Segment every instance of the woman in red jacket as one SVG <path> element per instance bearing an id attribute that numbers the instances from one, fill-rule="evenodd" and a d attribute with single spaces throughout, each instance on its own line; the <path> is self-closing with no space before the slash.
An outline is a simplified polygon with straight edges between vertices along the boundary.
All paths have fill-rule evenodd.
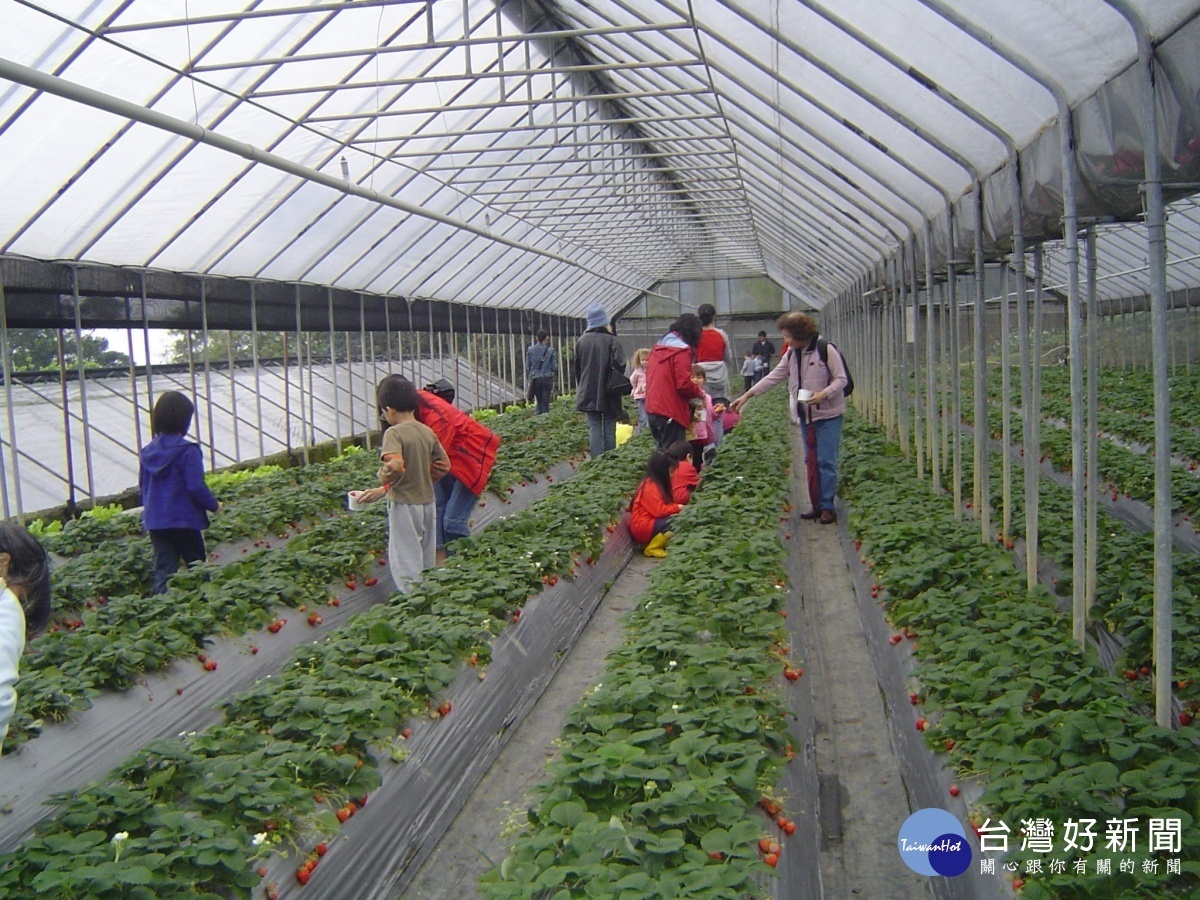
<path id="1" fill-rule="evenodd" d="M 684 439 L 686 430 L 691 421 L 691 408 L 688 401 L 701 395 L 701 389 L 692 380 L 692 367 L 702 330 L 700 320 L 695 314 L 686 313 L 681 315 L 652 349 L 646 367 L 646 385 L 645 408 L 651 431 L 660 449 L 665 449 L 675 442 Z"/>
<path id="2" fill-rule="evenodd" d="M 630 505 L 630 534 L 636 542 L 645 544 L 644 556 L 661 559 L 666 556 L 665 545 L 670 536 L 671 518 L 681 510 L 681 505 L 673 501 L 671 477 L 677 463 L 674 457 L 665 450 L 654 450 L 647 464 L 646 476 L 636 491 Z"/>
<path id="3" fill-rule="evenodd" d="M 429 391 L 418 390 L 420 404 L 416 412 L 417 419 L 433 431 L 449 457 L 451 471 L 434 483 L 438 556 L 443 558 L 445 546 L 452 541 L 470 534 L 469 520 L 475 509 L 479 496 L 487 486 L 501 438 L 471 416 Z M 406 379 L 401 375 L 389 375 L 388 379 Z"/>

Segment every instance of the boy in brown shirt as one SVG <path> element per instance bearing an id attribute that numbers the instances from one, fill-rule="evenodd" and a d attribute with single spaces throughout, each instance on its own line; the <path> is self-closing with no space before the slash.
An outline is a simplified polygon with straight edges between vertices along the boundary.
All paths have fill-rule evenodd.
<path id="1" fill-rule="evenodd" d="M 435 564 L 436 532 L 436 510 L 433 483 L 449 471 L 450 462 L 446 452 L 431 429 L 414 417 L 420 401 L 416 388 L 406 379 L 388 376 L 377 387 L 377 403 L 381 417 L 389 426 L 382 436 L 380 457 L 382 464 L 378 474 L 382 486 L 357 493 L 355 497 L 359 502 L 368 503 L 387 497 L 389 526 L 388 562 L 391 574 L 398 590 L 405 590 L 425 569 Z"/>

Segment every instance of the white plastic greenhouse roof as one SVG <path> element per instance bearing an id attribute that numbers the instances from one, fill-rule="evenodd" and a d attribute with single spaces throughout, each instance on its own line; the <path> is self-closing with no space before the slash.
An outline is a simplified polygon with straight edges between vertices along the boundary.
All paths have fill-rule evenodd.
<path id="1" fill-rule="evenodd" d="M 1056 238 L 1062 213 L 1062 173 L 1057 130 L 1061 102 L 1072 108 L 1082 215 L 1136 221 L 1142 175 L 1135 32 L 1118 7 L 1141 20 L 1156 48 L 1164 178 L 1176 197 L 1195 192 L 1200 178 L 1200 0 L 588 0 L 584 2 L 417 0 L 0 0 L 0 255 L 256 278 L 577 316 L 597 298 L 616 311 L 664 280 L 768 275 L 802 301 L 820 307 L 878 269 L 907 240 L 923 241 L 928 222 L 937 260 L 950 257 L 945 214 L 957 204 L 959 245 L 971 246 L 973 189 L 982 182 L 988 247 L 999 254 L 1012 244 L 1012 161 L 1019 152 L 1024 222 L 1032 240 Z M 1200 229 L 1190 203 L 1172 222 L 1172 285 L 1200 286 L 1200 270 L 1190 258 Z M 1115 271 L 1134 270 L 1147 255 L 1140 226 L 1106 233 Z M 1145 284 L 1115 276 L 1102 283 L 1141 293 Z"/>

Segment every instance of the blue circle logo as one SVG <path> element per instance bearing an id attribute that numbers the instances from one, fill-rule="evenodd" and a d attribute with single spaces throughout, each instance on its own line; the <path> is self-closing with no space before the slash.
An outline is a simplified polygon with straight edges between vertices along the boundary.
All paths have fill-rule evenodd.
<path id="1" fill-rule="evenodd" d="M 947 811 L 935 808 L 927 808 L 913 813 L 904 823 L 899 831 L 898 848 L 902 859 L 910 869 L 922 875 L 954 877 L 963 874 L 971 865 L 973 853 L 966 837 L 965 831 L 958 819 Z"/>

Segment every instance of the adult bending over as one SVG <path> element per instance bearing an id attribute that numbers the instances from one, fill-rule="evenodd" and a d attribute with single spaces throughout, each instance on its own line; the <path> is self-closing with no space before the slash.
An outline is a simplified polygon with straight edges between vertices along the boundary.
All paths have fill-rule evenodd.
<path id="1" fill-rule="evenodd" d="M 651 432 L 659 449 L 666 449 L 676 441 L 683 440 L 692 416 L 690 401 L 701 396 L 701 388 L 692 380 L 692 366 L 702 332 L 701 320 L 693 313 L 683 313 L 671 326 L 669 331 L 653 347 L 647 362 L 646 381 L 646 412 Z"/>
<path id="2" fill-rule="evenodd" d="M 624 374 L 626 363 L 623 350 L 612 329 L 610 315 L 601 303 L 590 304 L 586 311 L 586 330 L 577 343 L 574 363 L 577 382 L 576 393 L 576 409 L 586 414 L 589 426 L 589 453 L 593 459 L 616 447 L 616 424 L 622 413 L 622 396 L 608 393 L 608 373 L 615 368 Z"/>
<path id="3" fill-rule="evenodd" d="M 827 363 L 822 361 L 818 349 L 819 332 L 815 321 L 807 313 L 791 312 L 782 316 L 777 323 L 782 335 L 785 351 L 779 362 L 769 374 L 733 402 L 732 409 L 739 410 L 749 398 L 766 392 L 787 379 L 789 395 L 789 414 L 804 430 L 808 483 L 812 509 L 800 515 L 806 519 L 819 519 L 822 525 L 836 522 L 835 499 L 838 457 L 842 422 L 845 406 L 844 390 L 847 380 L 841 356 L 833 344 L 827 344 Z"/>

